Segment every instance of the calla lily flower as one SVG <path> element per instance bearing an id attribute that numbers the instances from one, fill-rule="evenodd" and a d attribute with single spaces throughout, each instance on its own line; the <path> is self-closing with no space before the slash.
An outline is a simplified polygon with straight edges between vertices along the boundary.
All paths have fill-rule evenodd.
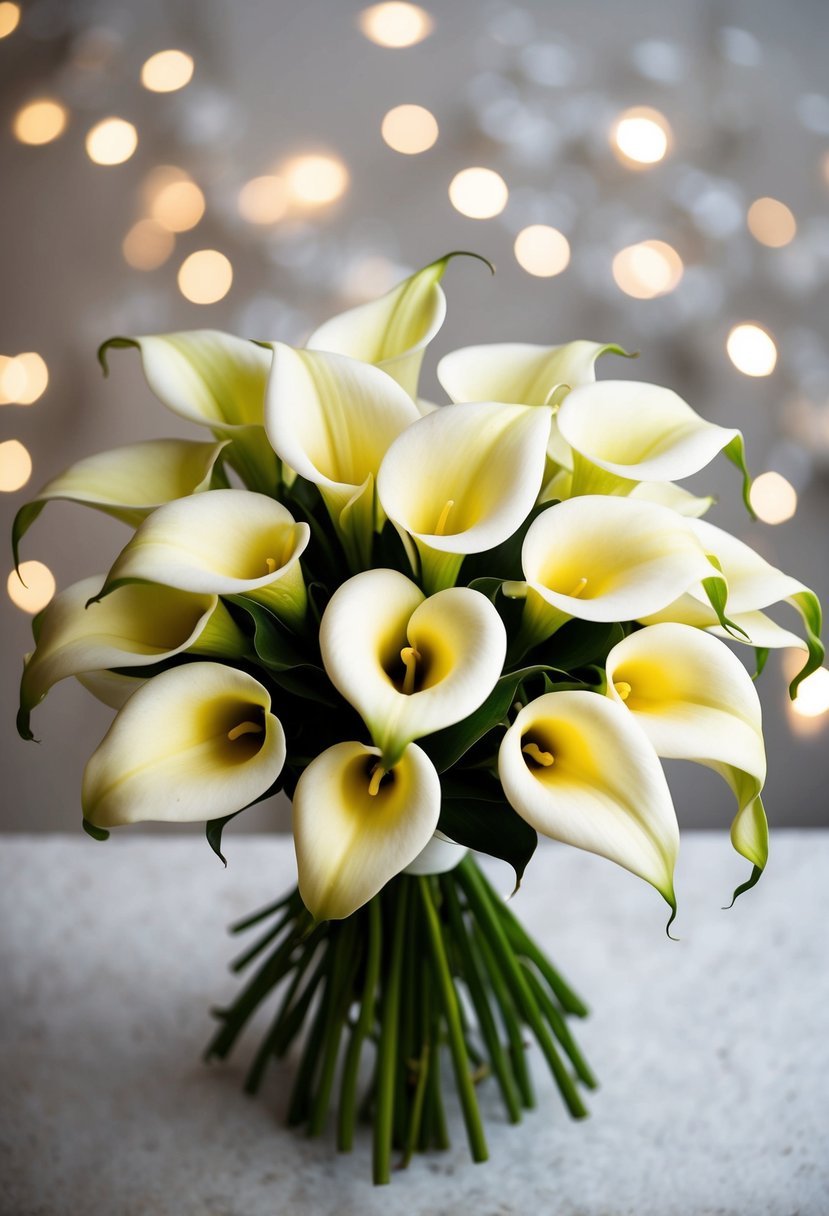
<path id="1" fill-rule="evenodd" d="M 402 534 L 411 536 L 418 550 L 424 587 L 431 592 L 454 584 L 464 555 L 489 550 L 509 538 L 526 518 L 535 502 L 543 480 L 546 444 L 552 419 L 550 409 L 488 402 L 451 405 L 421 419 L 397 438 L 386 453 L 378 477 L 378 494 L 384 510 Z"/>
<path id="2" fill-rule="evenodd" d="M 226 457 L 250 488 L 273 494 L 278 484 L 280 473 L 277 460 L 264 434 L 264 392 L 272 354 L 267 347 L 215 330 L 197 330 L 163 335 L 112 338 L 102 345 L 98 356 L 104 370 L 108 374 L 108 352 L 113 349 L 134 348 L 139 351 L 145 377 L 152 391 L 165 406 L 190 422 L 209 427 L 219 439 L 231 440 Z"/>
<path id="3" fill-rule="evenodd" d="M 82 791 L 83 814 L 89 823 L 102 828 L 151 820 L 178 822 L 203 821 L 223 817 L 244 808 L 268 791 L 282 771 L 286 753 L 283 727 L 270 711 L 270 695 L 251 675 L 218 663 L 196 663 L 167 670 L 149 680 L 129 698 L 85 768 Z"/>
<path id="4" fill-rule="evenodd" d="M 705 467 L 723 449 L 744 472 L 746 495 L 750 485 L 743 458 L 743 441 L 740 433 L 705 421 L 673 391 L 654 385 L 630 381 L 603 381 L 574 388 L 560 407 L 557 417 L 558 432 L 574 451 L 572 494 L 628 494 L 636 482 L 681 480 Z"/>
<path id="5" fill-rule="evenodd" d="M 363 718 L 387 768 L 394 766 L 411 741 L 460 721 L 478 708 L 492 691 L 501 674 L 507 643 L 505 628 L 493 604 L 482 594 L 469 588 L 448 588 L 428 598 L 406 576 L 393 570 L 377 569 L 356 575 L 338 588 L 327 607 L 320 624 L 320 647 L 325 668 L 333 684 Z"/>
<path id="6" fill-rule="evenodd" d="M 662 609 L 637 616 L 645 624 L 673 621 L 711 630 L 732 640 L 744 641 L 761 648 L 794 647 L 808 651 L 807 661 L 790 686 L 791 697 L 795 696 L 799 683 L 823 663 L 824 649 L 819 637 L 822 617 L 820 604 L 815 594 L 802 583 L 771 565 L 748 545 L 721 529 L 703 520 L 689 521 L 697 538 L 707 553 L 715 557 L 728 583 L 728 611 L 730 620 L 744 635 L 724 631 L 705 595 L 704 589 L 697 585 Z M 780 602 L 791 604 L 800 614 L 806 635 L 805 640 L 778 625 L 762 610 Z"/>
<path id="7" fill-rule="evenodd" d="M 606 659 L 607 695 L 630 712 L 660 757 L 693 761 L 710 767 L 725 778 L 738 800 L 738 810 L 730 831 L 734 848 L 754 865 L 758 878 L 768 857 L 768 827 L 760 796 L 767 770 L 762 730 L 761 708 L 754 684 L 741 662 L 724 644 L 711 635 L 686 625 L 666 623 L 646 627 L 631 634 L 612 649 Z"/>
<path id="8" fill-rule="evenodd" d="M 297 350 L 279 343 L 273 345 L 273 365 L 267 389 L 266 428 L 271 444 L 285 463 L 319 488 L 352 564 L 362 568 L 369 564 L 373 531 L 384 521 L 375 501 L 375 479 L 386 451 L 399 434 L 421 418 L 418 409 L 406 392 L 383 370 L 341 355 Z"/>
<path id="9" fill-rule="evenodd" d="M 60 499 L 76 502 L 94 508 L 134 526 L 159 506 L 172 500 L 200 492 L 209 488 L 216 461 L 228 442 L 205 443 L 176 439 L 160 439 L 133 444 L 97 454 L 79 461 L 44 486 L 35 499 L 21 507 L 13 521 L 12 540 L 16 565 L 20 540 L 50 500 Z"/>
<path id="10" fill-rule="evenodd" d="M 33 708 L 40 703 L 54 684 L 68 677 L 103 672 L 107 669 L 153 665 L 185 652 L 207 655 L 243 656 L 247 651 L 246 639 L 216 595 L 186 592 L 166 586 L 144 584 L 124 585 L 102 602 L 85 606 L 101 585 L 102 576 L 92 576 L 72 585 L 56 595 L 39 618 L 36 649 L 26 663 L 21 683 L 18 729 L 23 738 L 32 739 L 28 721 Z M 110 681 L 111 692 L 105 703 L 111 704 L 115 691 Z"/>
<path id="11" fill-rule="evenodd" d="M 527 596 L 521 635 L 526 647 L 546 638 L 570 618 L 603 622 L 634 620 L 673 602 L 685 589 L 711 579 L 722 585 L 722 575 L 711 563 L 693 529 L 692 523 L 668 508 L 627 498 L 617 499 L 599 495 L 574 498 L 552 506 L 538 515 L 527 531 L 522 550 L 522 563 L 526 584 L 504 583 L 504 593 L 513 596 Z"/>
<path id="12" fill-rule="evenodd" d="M 543 695 L 522 709 L 505 735 L 498 755 L 499 776 L 507 799 L 520 816 L 542 834 L 608 858 L 651 883 L 675 911 L 673 875 L 679 842 L 678 826 L 666 780 L 654 748 L 624 708 L 590 691 L 561 691 Z"/>
<path id="13" fill-rule="evenodd" d="M 294 627 L 304 620 L 307 601 L 305 586 L 299 559 L 311 536 L 308 524 L 295 522 L 288 509 L 269 497 L 245 490 L 221 489 L 171 502 L 149 515 L 116 560 L 98 597 L 106 596 L 115 588 L 130 582 L 151 582 L 202 594 L 245 595 L 260 602 Z"/>
<path id="14" fill-rule="evenodd" d="M 409 866 L 428 844 L 437 828 L 442 791 L 436 770 L 422 749 L 410 744 L 397 764 L 387 770 L 382 763 L 379 750 L 354 741 L 333 745 L 313 760 L 300 776 L 293 798 L 293 833 L 297 859 L 299 891 L 306 906 L 317 921 L 345 918 L 377 894 L 389 880 Z"/>
<path id="15" fill-rule="evenodd" d="M 439 284 L 452 254 L 418 271 L 380 298 L 349 310 L 325 322 L 308 339 L 307 348 L 344 355 L 382 368 L 414 399 L 417 394 L 417 383 L 426 348 L 442 326 L 446 313 L 446 299 Z"/>
<path id="16" fill-rule="evenodd" d="M 631 491 L 629 497 L 637 500 L 651 502 L 667 507 L 686 517 L 698 518 L 706 514 L 716 500 L 713 496 L 697 496 L 671 482 L 654 482 L 644 481 L 637 484 Z"/>
<path id="17" fill-rule="evenodd" d="M 110 708 L 117 710 L 121 709 L 129 698 L 148 679 L 137 676 L 129 676 L 112 670 L 100 670 L 76 675 L 77 681 L 97 700 Z"/>

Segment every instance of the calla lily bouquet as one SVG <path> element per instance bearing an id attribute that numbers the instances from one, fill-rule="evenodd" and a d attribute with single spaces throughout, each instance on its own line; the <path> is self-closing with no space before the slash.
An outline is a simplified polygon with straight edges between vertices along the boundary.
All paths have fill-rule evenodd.
<path id="1" fill-rule="evenodd" d="M 292 799 L 298 889 L 234 927 L 263 931 L 232 965 L 251 976 L 220 1022 L 207 1056 L 225 1058 L 260 1003 L 273 1001 L 273 1020 L 252 1062 L 246 1088 L 256 1090 L 271 1060 L 300 1049 L 288 1120 L 320 1133 L 337 1093 L 337 1146 L 351 1149 L 358 1113 L 372 1121 L 374 1181 L 388 1182 L 393 1154 L 448 1144 L 441 1074 L 450 1060 L 473 1158 L 487 1157 L 475 1084 L 491 1073 L 513 1122 L 533 1103 L 524 1035 L 536 1040 L 571 1115 L 585 1114 L 581 1090 L 595 1083 L 568 1024 L 587 1010 L 477 867 L 475 851 L 509 861 L 518 884 L 542 834 L 612 860 L 654 886 L 675 916 L 674 870 L 680 831 L 660 758 L 692 760 L 719 771 L 736 796 L 731 842 L 750 867 L 738 893 L 756 883 L 768 859 L 768 833 L 761 795 L 767 769 L 754 679 L 729 645 L 754 647 L 758 672 L 771 647 L 799 647 L 806 659 L 791 689 L 822 662 L 819 604 L 811 590 L 702 517 L 712 503 L 676 486 L 721 453 L 740 469 L 747 505 L 749 485 L 740 432 L 708 423 L 671 390 L 625 379 L 596 381 L 596 359 L 626 354 L 617 346 L 579 340 L 553 347 L 502 343 L 455 351 L 437 366 L 450 403 L 437 407 L 417 397 L 421 359 L 444 319 L 443 257 L 380 298 L 324 323 L 301 349 L 205 331 L 109 340 L 99 354 L 134 347 L 151 390 L 167 408 L 212 433 L 208 441 L 170 439 L 139 443 L 85 459 L 48 484 L 14 521 L 14 550 L 50 499 L 78 501 L 124 521 L 133 533 L 109 569 L 64 589 L 33 622 L 36 644 L 23 673 L 18 728 L 29 739 L 31 713 L 56 682 L 73 675 L 118 714 L 84 770 L 83 825 L 95 838 L 140 820 L 206 821 L 208 840 L 219 856 L 228 819 L 280 789 Z M 798 632 L 784 630 L 765 610 L 785 600 L 800 616 Z"/>

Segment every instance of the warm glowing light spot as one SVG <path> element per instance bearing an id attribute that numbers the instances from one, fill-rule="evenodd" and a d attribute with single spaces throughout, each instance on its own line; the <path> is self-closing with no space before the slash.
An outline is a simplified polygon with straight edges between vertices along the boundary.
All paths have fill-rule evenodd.
<path id="1" fill-rule="evenodd" d="M 13 439 L 0 443 L 0 491 L 7 492 L 12 492 L 16 491 L 26 484 L 32 473 L 32 461 L 29 452 L 21 442 Z"/>
<path id="2" fill-rule="evenodd" d="M 381 124 L 381 134 L 386 144 L 394 150 L 403 154 L 412 155 L 421 153 L 432 147 L 438 138 L 439 130 L 435 117 L 427 108 L 413 104 L 402 104 L 387 112 Z"/>
<path id="3" fill-rule="evenodd" d="M 109 117 L 92 126 L 86 137 L 86 150 L 91 160 L 97 164 L 110 166 L 124 163 L 132 156 L 136 148 L 138 140 L 136 128 L 129 122 L 117 117 Z"/>
<path id="4" fill-rule="evenodd" d="M 648 167 L 663 160 L 669 149 L 672 137 L 671 129 L 665 116 L 658 111 L 648 107 L 635 107 L 620 114 L 611 126 L 610 137 L 611 146 L 618 159 L 633 167 Z"/>
<path id="5" fill-rule="evenodd" d="M 751 505 L 758 518 L 765 523 L 773 525 L 782 523 L 792 518 L 796 512 L 798 499 L 796 490 L 786 478 L 773 470 L 762 474 L 755 479 L 751 487 L 750 496 Z"/>
<path id="6" fill-rule="evenodd" d="M 29 405 L 35 402 L 44 392 L 48 384 L 48 368 L 41 356 L 35 352 L 27 352 L 12 358 L 0 357 L 0 404 L 10 404 Z"/>
<path id="7" fill-rule="evenodd" d="M 134 224 L 125 237 L 121 247 L 125 261 L 133 268 L 144 271 L 149 271 L 157 268 L 167 261 L 173 250 L 175 243 L 175 239 L 172 233 L 161 226 L 153 219 L 142 219 Z"/>
<path id="8" fill-rule="evenodd" d="M 747 213 L 747 225 L 752 236 L 763 245 L 774 248 L 782 247 L 790 243 L 796 234 L 797 226 L 793 213 L 785 203 L 770 197 L 764 197 L 754 200 Z"/>
<path id="9" fill-rule="evenodd" d="M 517 236 L 514 245 L 515 258 L 524 270 L 537 277 L 551 277 L 560 273 L 568 266 L 570 259 L 570 246 L 566 237 L 558 230 L 550 226 L 538 224 L 525 227 Z"/>
<path id="10" fill-rule="evenodd" d="M 233 272 L 229 259 L 219 251 L 207 249 L 194 252 L 185 259 L 178 272 L 178 285 L 181 292 L 191 302 L 205 305 L 217 302 L 227 294 L 232 284 Z"/>
<path id="11" fill-rule="evenodd" d="M 298 203 L 310 206 L 318 206 L 330 204 L 343 195 L 348 186 L 349 180 L 348 170 L 343 162 L 335 156 L 319 154 L 297 156 L 283 167 L 283 174 L 290 196 Z"/>
<path id="12" fill-rule="evenodd" d="M 612 272 L 617 286 L 628 295 L 637 299 L 651 299 L 668 293 L 675 289 L 682 277 L 684 268 L 680 255 L 671 245 L 659 240 L 649 240 L 623 248 L 613 257 Z"/>
<path id="13" fill-rule="evenodd" d="M 155 54 L 145 61 L 141 70 L 141 83 L 148 90 L 159 93 L 165 93 L 178 90 L 186 86 L 192 78 L 194 70 L 194 61 L 190 55 L 178 49 L 168 49 Z"/>
<path id="14" fill-rule="evenodd" d="M 20 563 L 19 574 L 14 570 L 10 572 L 7 581 L 7 589 L 9 597 L 16 606 L 28 613 L 35 614 L 45 607 L 53 597 L 56 589 L 55 579 L 48 567 L 38 561 L 31 560 Z"/>
<path id="15" fill-rule="evenodd" d="M 0 39 L 9 36 L 18 26 L 20 19 L 20 6 L 7 0 L 0 4 Z"/>
<path id="16" fill-rule="evenodd" d="M 829 670 L 825 667 L 820 667 L 803 681 L 798 688 L 796 697 L 791 705 L 792 711 L 802 717 L 812 718 L 820 716 L 829 710 Z"/>
<path id="17" fill-rule="evenodd" d="M 366 38 L 380 46 L 391 48 L 400 48 L 412 46 L 425 39 L 432 32 L 434 21 L 430 14 L 416 4 L 398 2 L 376 4 L 363 10 L 358 17 L 359 28 Z"/>
<path id="18" fill-rule="evenodd" d="M 239 213 L 249 223 L 266 225 L 276 223 L 285 216 L 288 206 L 288 193 L 284 182 L 280 177 L 273 175 L 264 175 L 250 180 L 240 189 L 237 202 Z"/>
<path id="19" fill-rule="evenodd" d="M 733 327 L 728 336 L 726 344 L 727 354 L 736 368 L 745 375 L 757 377 L 767 376 L 773 372 L 777 361 L 777 348 L 773 338 L 766 330 L 754 323 L 743 323 Z"/>
<path id="20" fill-rule="evenodd" d="M 46 144 L 58 138 L 64 132 L 67 122 L 67 110 L 61 103 L 51 99 L 38 99 L 23 106 L 15 115 L 12 126 L 13 134 L 22 143 L 33 146 Z"/>
<path id="21" fill-rule="evenodd" d="M 483 219 L 491 218 L 501 213 L 505 208 L 509 195 L 508 189 L 502 177 L 495 171 L 480 167 L 470 167 L 459 172 L 453 179 L 449 187 L 449 197 L 452 204 L 458 212 L 470 218 Z"/>
<path id="22" fill-rule="evenodd" d="M 197 225 L 205 212 L 205 198 L 200 188 L 192 180 L 181 180 L 167 183 L 158 190 L 153 199 L 151 206 L 151 217 L 162 227 L 174 233 L 188 231 Z"/>

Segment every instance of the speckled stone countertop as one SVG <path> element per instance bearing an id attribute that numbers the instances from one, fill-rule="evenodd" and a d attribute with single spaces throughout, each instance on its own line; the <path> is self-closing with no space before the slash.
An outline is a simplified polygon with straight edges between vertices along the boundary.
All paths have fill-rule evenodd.
<path id="1" fill-rule="evenodd" d="M 230 997 L 235 985 L 226 968 L 235 946 L 223 933 L 228 922 L 272 899 L 293 880 L 293 854 L 289 839 L 227 836 L 227 872 L 198 837 L 117 838 L 102 846 L 84 839 L 5 837 L 0 852 L 2 931 L 0 1007 L 0 1213 L 4 1216 L 390 1216 L 395 1213 L 566 1216 L 827 1216 L 829 1201 L 829 833 L 775 833 L 768 874 L 729 913 L 720 909 L 744 871 L 723 834 L 686 835 L 679 870 L 678 944 L 665 939 L 662 901 L 645 885 L 600 859 L 546 844 L 540 848 L 513 906 L 595 1012 L 575 1030 L 603 1086 L 590 1100 L 592 1119 L 571 1124 L 542 1068 L 537 1069 L 539 1105 L 519 1127 L 507 1125 L 492 1085 L 481 1087 L 492 1160 L 472 1165 L 457 1108 L 449 1104 L 453 1148 L 418 1158 L 386 1188 L 371 1187 L 369 1135 L 363 1130 L 350 1157 L 335 1154 L 332 1135 L 313 1141 L 281 1127 L 291 1062 L 272 1070 L 258 1101 L 243 1096 L 239 1085 L 256 1043 L 250 1033 L 229 1065 L 204 1066 L 199 1053 L 212 1029 L 207 1007 Z M 490 871 L 505 890 L 509 873 L 496 865 Z"/>

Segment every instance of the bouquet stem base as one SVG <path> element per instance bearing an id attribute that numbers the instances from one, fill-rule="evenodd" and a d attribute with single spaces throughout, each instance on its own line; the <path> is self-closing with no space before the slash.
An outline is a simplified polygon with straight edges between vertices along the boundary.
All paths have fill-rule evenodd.
<path id="1" fill-rule="evenodd" d="M 233 934 L 266 925 L 265 932 L 230 965 L 236 973 L 259 963 L 230 1007 L 213 1011 L 220 1024 L 206 1051 L 206 1058 L 227 1058 L 257 1007 L 270 998 L 279 997 L 275 1014 L 248 1071 L 244 1089 L 255 1094 L 271 1061 L 284 1057 L 296 1040 L 302 1044 L 287 1113 L 287 1123 L 318 1136 L 326 1127 L 337 1089 L 337 1149 L 351 1150 L 357 1118 L 366 1119 L 373 1127 L 373 1178 L 376 1185 L 390 1182 L 393 1154 L 400 1166 L 408 1165 L 415 1151 L 450 1146 L 442 1095 L 441 1054 L 449 1057 L 473 1160 L 486 1161 L 488 1150 L 475 1087 L 489 1075 L 495 1080 L 511 1123 L 536 1104 L 527 1061 L 528 1033 L 537 1043 L 569 1113 L 577 1118 L 587 1114 L 579 1088 L 593 1088 L 596 1082 L 568 1027 L 568 1016 L 585 1017 L 587 1009 L 489 884 L 470 855 L 453 870 L 439 875 L 397 877 L 366 905 L 344 920 L 315 924 L 296 890 L 232 927 Z M 371 1053 L 371 1078 L 359 1094 L 362 1061 Z"/>

